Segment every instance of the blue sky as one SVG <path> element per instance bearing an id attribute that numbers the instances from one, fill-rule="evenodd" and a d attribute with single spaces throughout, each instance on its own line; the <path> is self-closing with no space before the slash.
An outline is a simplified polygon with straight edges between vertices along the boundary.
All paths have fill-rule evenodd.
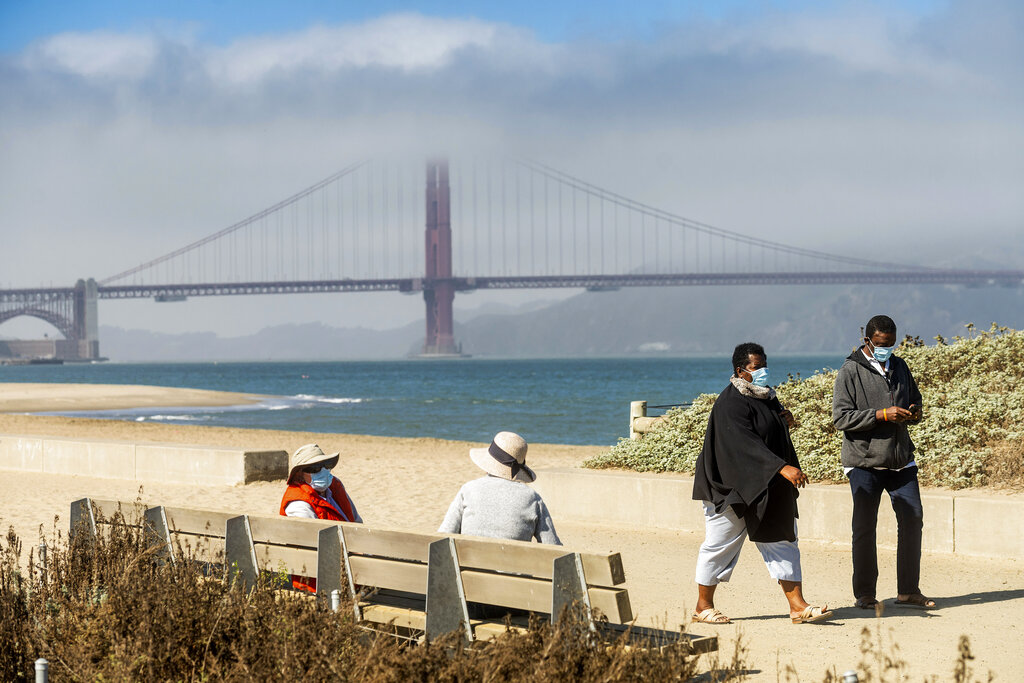
<path id="1" fill-rule="evenodd" d="M 655 0 L 636 2 L 621 0 L 600 0 L 556 2 L 549 0 L 519 0 L 515 2 L 499 2 L 422 0 L 418 2 L 393 0 L 359 1 L 291 0 L 287 2 L 265 2 L 241 0 L 117 0 L 103 1 L 5 0 L 0 3 L 0 51 L 15 52 L 34 41 L 53 34 L 72 31 L 147 31 L 162 32 L 194 31 L 204 40 L 219 46 L 244 36 L 300 30 L 316 23 L 330 24 L 360 21 L 385 14 L 409 11 L 442 18 L 470 17 L 528 28 L 541 40 L 556 41 L 585 37 L 613 39 L 627 35 L 641 36 L 656 32 L 659 26 L 695 18 L 722 19 L 772 12 L 822 11 L 830 7 L 855 3 L 791 0 L 770 2 L 763 0 Z M 884 4 L 915 14 L 927 15 L 946 4 L 941 0 L 899 0 Z"/>

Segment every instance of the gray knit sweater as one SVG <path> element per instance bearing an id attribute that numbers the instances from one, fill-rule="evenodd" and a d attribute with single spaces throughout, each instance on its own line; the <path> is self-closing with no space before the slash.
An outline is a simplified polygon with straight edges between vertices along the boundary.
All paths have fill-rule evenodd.
<path id="1" fill-rule="evenodd" d="M 453 500 L 438 531 L 444 533 L 455 533 L 513 540 L 529 541 L 535 538 L 542 543 L 561 545 L 548 510 L 540 495 L 526 484 L 491 476 L 486 476 L 464 484 Z"/>

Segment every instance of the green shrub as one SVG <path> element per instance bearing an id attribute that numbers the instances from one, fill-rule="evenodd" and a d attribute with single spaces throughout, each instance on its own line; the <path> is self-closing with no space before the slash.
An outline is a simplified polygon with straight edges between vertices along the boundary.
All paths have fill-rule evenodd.
<path id="1" fill-rule="evenodd" d="M 908 362 L 922 392 L 925 420 L 909 429 L 917 449 L 915 453 L 922 484 L 958 488 L 991 484 L 1019 485 L 1022 466 L 1006 454 L 1020 454 L 1024 445 L 1024 333 L 993 324 L 990 330 L 978 333 L 968 324 L 968 337 L 957 337 L 950 343 L 938 336 L 935 345 L 927 346 L 918 339 L 905 338 L 897 353 Z M 622 439 L 609 452 L 583 463 L 590 468 L 624 468 L 638 471 L 692 472 L 703 443 L 708 417 L 717 396 L 709 394 L 697 397 L 690 408 L 669 410 L 659 427 L 637 440 Z M 845 482 L 840 461 L 841 437 L 831 425 L 831 402 L 836 371 L 821 371 L 808 378 L 792 378 L 777 387 L 778 397 L 800 422 L 791 433 L 803 470 L 815 481 Z"/>

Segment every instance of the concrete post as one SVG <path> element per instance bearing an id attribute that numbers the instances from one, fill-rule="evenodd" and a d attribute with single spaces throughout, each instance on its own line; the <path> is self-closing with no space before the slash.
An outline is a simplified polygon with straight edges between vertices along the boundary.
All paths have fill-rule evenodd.
<path id="1" fill-rule="evenodd" d="M 40 542 L 38 549 L 39 566 L 43 580 L 45 581 L 47 573 L 47 547 L 45 542 Z"/>
<path id="2" fill-rule="evenodd" d="M 630 403 L 629 434 L 629 439 L 637 439 L 643 435 L 635 430 L 635 420 L 639 417 L 646 417 L 647 407 L 647 401 L 634 401 Z"/>
<path id="3" fill-rule="evenodd" d="M 35 683 L 48 683 L 48 670 L 49 664 L 47 659 L 43 658 L 40 658 L 35 661 Z"/>

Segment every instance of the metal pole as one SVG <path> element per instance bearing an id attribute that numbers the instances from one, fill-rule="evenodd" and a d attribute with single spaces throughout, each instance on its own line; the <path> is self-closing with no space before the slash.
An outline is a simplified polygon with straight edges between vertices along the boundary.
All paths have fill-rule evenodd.
<path id="1" fill-rule="evenodd" d="M 49 662 L 44 658 L 40 658 L 35 661 L 35 683 L 48 683 L 48 672 Z"/>
<path id="2" fill-rule="evenodd" d="M 331 607 L 332 611 L 339 611 L 341 604 L 341 591 L 337 589 L 331 590 Z"/>

